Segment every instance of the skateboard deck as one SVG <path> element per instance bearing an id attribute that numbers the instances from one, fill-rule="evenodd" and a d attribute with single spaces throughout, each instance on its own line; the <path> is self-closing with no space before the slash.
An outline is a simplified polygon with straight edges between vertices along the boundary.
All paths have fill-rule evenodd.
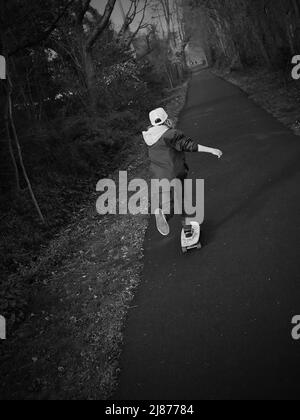
<path id="1" fill-rule="evenodd" d="M 193 230 L 193 234 L 191 237 L 187 237 L 186 232 L 185 234 L 184 229 L 182 229 L 181 238 L 181 245 L 183 253 L 187 253 L 189 250 L 194 249 L 201 249 L 202 247 L 200 241 L 201 231 L 201 227 L 199 223 L 197 222 L 191 222 L 191 223 Z"/>

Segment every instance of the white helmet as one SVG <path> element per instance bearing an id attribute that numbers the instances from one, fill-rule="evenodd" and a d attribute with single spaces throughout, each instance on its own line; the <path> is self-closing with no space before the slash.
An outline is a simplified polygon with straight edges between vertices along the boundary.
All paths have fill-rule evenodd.
<path id="1" fill-rule="evenodd" d="M 163 108 L 159 108 L 152 111 L 151 111 L 149 115 L 152 126 L 157 126 L 161 125 L 168 119 L 168 115 L 164 109 Z"/>

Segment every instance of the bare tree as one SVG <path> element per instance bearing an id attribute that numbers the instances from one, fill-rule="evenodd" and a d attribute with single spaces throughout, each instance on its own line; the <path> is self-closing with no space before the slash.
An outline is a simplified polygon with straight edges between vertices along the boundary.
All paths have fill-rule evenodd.
<path id="1" fill-rule="evenodd" d="M 141 30 L 151 26 L 149 23 L 145 23 L 146 11 L 150 0 L 131 0 L 130 6 L 126 14 L 125 13 L 122 4 L 121 5 L 124 16 L 123 15 L 124 21 L 122 27 L 118 34 L 118 42 L 124 45 L 125 48 L 131 47 L 134 51 L 133 41 Z M 134 31 L 131 30 L 131 26 L 134 21 L 140 16 L 138 15 L 142 15 Z"/>
<path id="2" fill-rule="evenodd" d="M 91 4 L 91 0 L 76 0 L 73 11 L 72 30 L 66 33 L 63 41 L 59 38 L 53 38 L 54 48 L 63 55 L 68 57 L 72 62 L 78 78 L 84 86 L 88 97 L 87 109 L 93 114 L 96 112 L 97 102 L 97 91 L 96 86 L 97 82 L 95 64 L 93 57 L 93 50 L 97 42 L 110 23 L 110 19 L 117 0 L 107 0 L 105 8 L 102 16 Z M 68 20 L 65 27 L 70 28 L 70 22 Z"/>
<path id="3" fill-rule="evenodd" d="M 108 0 L 105 9 L 104 13 L 100 20 L 98 22 L 94 30 L 89 37 L 86 43 L 86 51 L 90 51 L 103 32 L 107 27 L 110 21 L 110 19 L 116 3 L 116 0 Z"/>
<path id="4" fill-rule="evenodd" d="M 148 23 L 144 23 L 145 21 L 146 12 L 148 5 L 148 1 L 150 0 L 144 0 L 144 4 L 142 8 L 138 13 L 137 11 L 136 17 L 140 12 L 141 14 L 141 18 L 138 24 L 136 29 L 130 34 L 127 41 L 125 45 L 127 46 L 127 47 L 131 45 L 133 41 L 141 30 L 149 27 L 150 29 L 151 27 L 152 26 Z"/>
<path id="5" fill-rule="evenodd" d="M 182 17 L 182 2 L 178 0 L 157 0 L 153 2 L 153 7 L 157 12 L 161 26 L 163 35 L 164 35 L 167 49 L 166 60 L 164 64 L 165 71 L 171 87 L 172 87 L 183 78 L 183 73 L 186 66 L 185 49 L 188 42 L 188 37 L 186 37 L 184 25 Z"/>
<path id="6" fill-rule="evenodd" d="M 137 13 L 138 6 L 140 2 L 140 0 L 131 0 L 129 9 L 125 15 L 122 3 L 120 1 L 120 6 L 122 7 L 122 11 L 124 14 L 123 18 L 124 20 L 122 27 L 118 34 L 118 39 L 121 43 L 124 39 L 124 38 L 129 30 L 130 30 L 130 26 L 133 22 L 136 17 Z"/>
<path id="7" fill-rule="evenodd" d="M 20 191 L 20 181 L 18 169 L 16 161 L 14 154 L 12 143 L 12 139 L 14 140 L 18 155 L 19 161 L 22 171 L 25 180 L 32 200 L 37 211 L 41 221 L 45 224 L 46 222 L 33 190 L 32 185 L 30 180 L 24 163 L 22 151 L 17 132 L 14 120 L 13 109 L 12 92 L 13 88 L 12 83 L 10 77 L 9 71 L 7 69 L 7 105 L 6 126 L 9 144 L 9 148 L 13 164 L 15 171 L 17 190 Z M 12 135 L 11 139 L 10 130 L 11 128 Z"/>

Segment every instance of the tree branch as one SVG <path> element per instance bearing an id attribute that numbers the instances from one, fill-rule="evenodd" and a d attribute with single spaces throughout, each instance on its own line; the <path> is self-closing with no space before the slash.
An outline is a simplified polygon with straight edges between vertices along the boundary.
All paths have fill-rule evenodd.
<path id="1" fill-rule="evenodd" d="M 149 24 L 147 24 L 143 26 L 143 24 L 145 17 L 146 11 L 148 4 L 148 0 L 145 0 L 145 3 L 143 9 L 143 14 L 139 24 L 136 30 L 132 35 L 129 40 L 128 40 L 126 44 L 129 46 L 131 44 L 138 33 L 142 28 L 146 28 L 146 27 L 151 25 Z"/>
<path id="2" fill-rule="evenodd" d="M 81 6 L 81 7 L 78 13 L 77 18 L 77 24 L 81 24 L 82 23 L 85 16 L 90 6 L 91 0 L 85 0 L 83 4 L 81 0 L 80 0 Z"/>
<path id="3" fill-rule="evenodd" d="M 101 34 L 109 24 L 110 18 L 115 6 L 116 0 L 108 0 L 105 9 L 104 13 L 101 19 L 92 33 L 90 37 L 87 42 L 86 46 L 87 50 L 91 50 L 91 49 Z"/>
<path id="4" fill-rule="evenodd" d="M 140 0 L 131 0 L 131 4 L 129 9 L 125 17 L 125 19 L 121 29 L 118 35 L 118 40 L 121 41 L 124 36 L 137 15 L 137 7 Z M 132 9 L 133 7 L 133 11 Z"/>

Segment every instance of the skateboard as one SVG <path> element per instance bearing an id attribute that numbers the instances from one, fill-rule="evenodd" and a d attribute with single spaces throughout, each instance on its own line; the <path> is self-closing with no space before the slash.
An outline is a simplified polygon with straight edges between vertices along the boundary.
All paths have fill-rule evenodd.
<path id="1" fill-rule="evenodd" d="M 201 249 L 202 247 L 201 242 L 200 244 L 201 227 L 199 223 L 194 221 L 190 223 L 192 228 L 190 231 L 185 231 L 185 229 L 182 229 L 181 238 L 181 245 L 183 253 L 186 254 L 189 250 L 194 249 Z"/>

